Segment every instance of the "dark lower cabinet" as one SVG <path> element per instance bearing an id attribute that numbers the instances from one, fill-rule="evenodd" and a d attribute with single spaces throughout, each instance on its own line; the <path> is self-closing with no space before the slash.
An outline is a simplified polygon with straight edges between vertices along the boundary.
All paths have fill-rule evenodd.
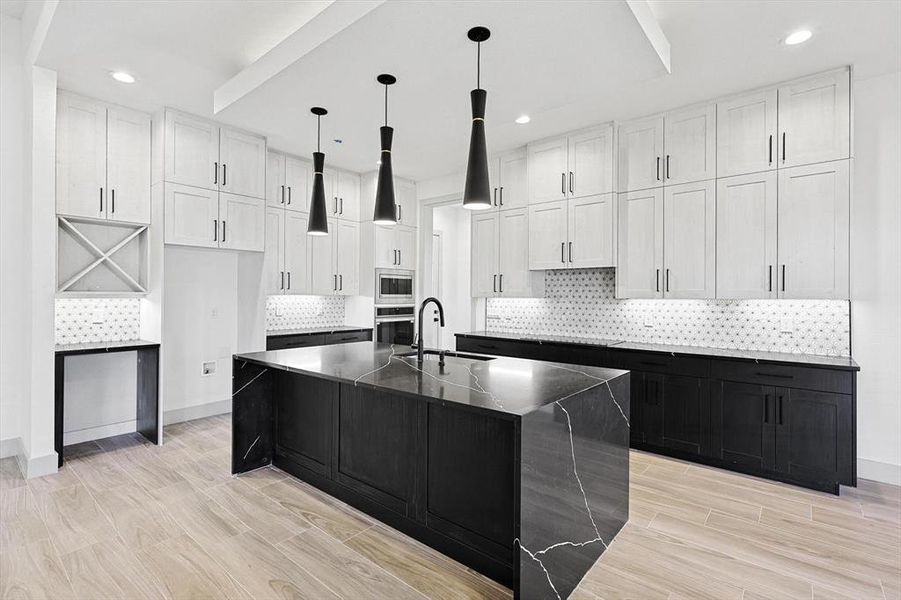
<path id="1" fill-rule="evenodd" d="M 266 345 L 266 350 L 277 350 L 348 343 L 360 341 L 372 341 L 372 329 L 367 330 L 324 333 L 311 333 L 280 335 L 276 334 L 267 336 Z"/>
<path id="2" fill-rule="evenodd" d="M 709 449 L 706 454 L 725 463 L 763 470 L 772 470 L 775 465 L 775 388 L 762 385 L 727 381 L 716 381 L 713 386 L 710 404 L 709 431 L 710 440 Z"/>
<path id="3" fill-rule="evenodd" d="M 697 377 L 632 371 L 631 398 L 632 414 L 630 435 L 633 444 L 654 446 L 672 449 L 692 454 L 700 454 L 702 450 L 702 417 L 707 414 L 708 390 L 707 381 Z"/>
<path id="4" fill-rule="evenodd" d="M 337 386 L 320 379 L 297 374 L 279 373 L 276 378 L 275 411 L 274 419 L 275 427 L 276 452 L 288 456 L 296 462 L 322 475 L 328 475 L 331 469 L 333 416 L 334 407 L 337 400 Z"/>
<path id="5" fill-rule="evenodd" d="M 630 437 L 632 445 L 641 445 L 646 444 L 659 445 L 662 439 L 663 390 L 664 380 L 664 375 L 635 371 L 631 371 L 631 384 L 630 400 L 631 404 Z"/>

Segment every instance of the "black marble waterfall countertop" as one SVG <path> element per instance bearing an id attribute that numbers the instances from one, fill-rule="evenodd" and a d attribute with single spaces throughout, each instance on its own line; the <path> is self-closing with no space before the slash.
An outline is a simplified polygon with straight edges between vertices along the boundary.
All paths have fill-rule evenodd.
<path id="1" fill-rule="evenodd" d="M 493 357 L 487 360 L 447 356 L 445 368 L 439 367 L 437 355 L 427 355 L 421 370 L 417 367 L 416 355 L 404 356 L 411 352 L 408 346 L 381 344 L 373 342 L 357 342 L 345 344 L 269 351 L 235 355 L 235 361 L 246 361 L 288 371 L 406 395 L 417 396 L 432 401 L 456 403 L 478 409 L 515 416 L 522 416 L 549 404 L 600 385 L 627 373 L 621 370 L 569 365 L 504 357 Z"/>
<path id="2" fill-rule="evenodd" d="M 550 335 L 503 332 L 474 331 L 455 334 L 460 337 L 545 343 L 601 347 L 616 351 L 640 351 L 667 354 L 674 356 L 692 356 L 774 363 L 781 363 L 858 371 L 860 367 L 853 358 L 803 354 L 717 348 L 619 341 L 593 338 L 584 338 Z"/>
<path id="3" fill-rule="evenodd" d="M 373 331 L 373 327 L 353 326 L 330 326 L 328 327 L 304 328 L 280 330 L 267 330 L 266 335 L 267 337 L 324 334 Z"/>

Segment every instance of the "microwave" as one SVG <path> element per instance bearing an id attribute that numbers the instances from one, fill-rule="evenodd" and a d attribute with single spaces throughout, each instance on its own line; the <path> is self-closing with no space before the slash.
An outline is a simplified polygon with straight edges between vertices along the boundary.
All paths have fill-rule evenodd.
<path id="1" fill-rule="evenodd" d="M 414 304 L 414 272 L 409 270 L 377 269 L 375 277 L 375 304 L 383 305 L 388 304 Z"/>

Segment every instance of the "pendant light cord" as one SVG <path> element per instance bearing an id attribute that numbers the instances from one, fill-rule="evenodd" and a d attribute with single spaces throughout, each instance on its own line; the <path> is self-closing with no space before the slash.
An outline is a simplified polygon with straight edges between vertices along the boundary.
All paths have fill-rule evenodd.
<path id="1" fill-rule="evenodd" d="M 480 50 L 481 42 L 477 42 L 477 89 L 480 89 Z"/>
<path id="2" fill-rule="evenodd" d="M 385 88 L 385 126 L 389 125 L 388 124 L 388 86 L 386 83 Z"/>
<path id="3" fill-rule="evenodd" d="M 320 143 L 321 123 L 321 116 L 317 114 L 317 152 L 320 152 Z"/>

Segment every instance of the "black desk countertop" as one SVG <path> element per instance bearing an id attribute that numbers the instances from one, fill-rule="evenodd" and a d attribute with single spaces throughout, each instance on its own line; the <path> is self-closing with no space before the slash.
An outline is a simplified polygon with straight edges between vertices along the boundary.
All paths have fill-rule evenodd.
<path id="1" fill-rule="evenodd" d="M 327 334 L 372 331 L 374 327 L 352 326 L 332 326 L 328 327 L 304 328 L 281 330 L 270 330 L 266 332 L 266 337 L 273 337 L 322 334 Z"/>
<path id="2" fill-rule="evenodd" d="M 54 353 L 63 355 L 84 354 L 89 354 L 109 352 L 118 352 L 143 349 L 146 348 L 159 347 L 160 343 L 143 340 L 130 340 L 126 341 L 115 341 L 93 342 L 69 344 L 56 344 Z"/>
<path id="3" fill-rule="evenodd" d="M 507 332 L 474 331 L 455 334 L 460 337 L 518 341 L 567 345 L 590 346 L 615 350 L 655 352 L 675 356 L 694 356 L 771 363 L 782 363 L 803 366 L 809 366 L 858 371 L 860 367 L 853 358 L 790 353 L 730 349 L 634 342 L 589 338 Z"/>
<path id="4" fill-rule="evenodd" d="M 428 354 L 421 370 L 417 367 L 416 356 L 403 356 L 411 351 L 409 347 L 368 342 L 355 342 L 346 344 L 269 351 L 234 355 L 237 361 L 246 361 L 288 371 L 405 395 L 422 397 L 426 400 L 459 404 L 478 409 L 515 416 L 525 415 L 546 405 L 600 385 L 628 372 L 614 369 L 563 365 L 549 362 L 500 357 L 484 360 L 447 356 L 445 368 L 439 367 L 437 356 Z"/>

